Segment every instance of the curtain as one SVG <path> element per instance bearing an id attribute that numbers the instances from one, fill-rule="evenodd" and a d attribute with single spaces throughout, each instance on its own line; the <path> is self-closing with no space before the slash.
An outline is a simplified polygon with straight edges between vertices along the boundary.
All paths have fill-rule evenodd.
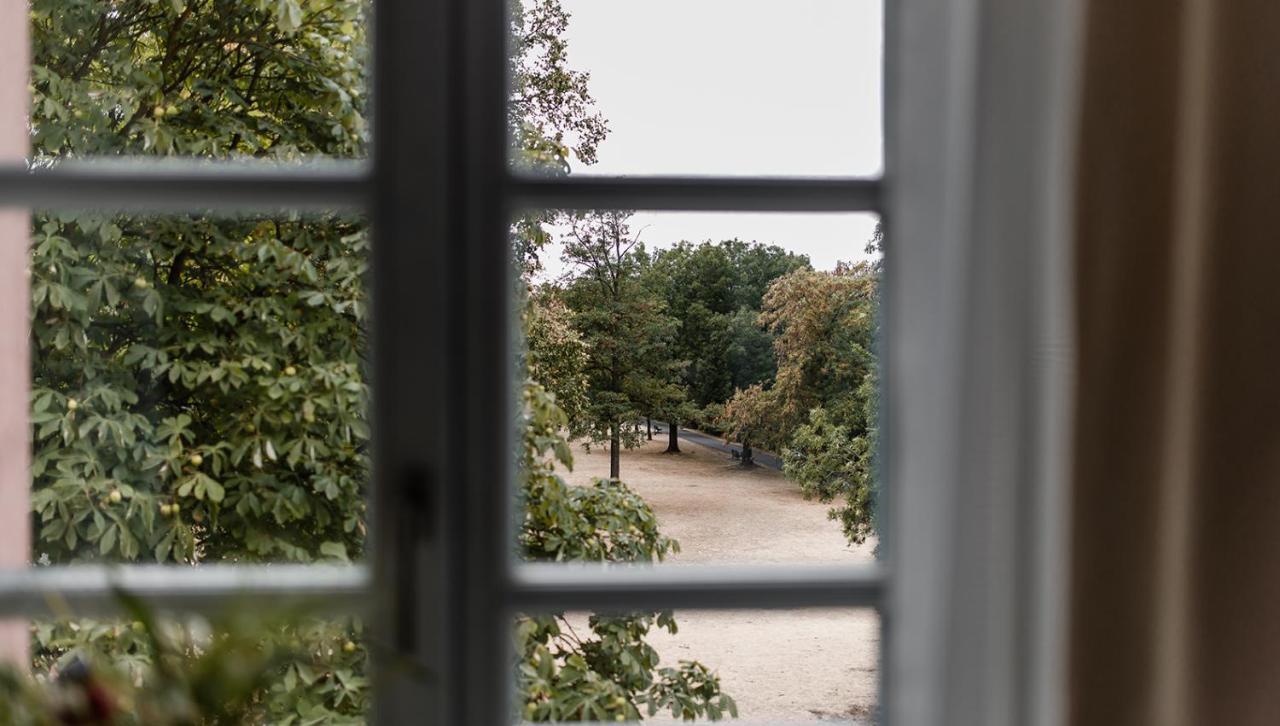
<path id="1" fill-rule="evenodd" d="M 1076 339 L 1069 698 L 1070 724 L 1280 724 L 1280 4 L 1272 0 L 1086 0 L 1075 192 L 1074 294 Z"/>

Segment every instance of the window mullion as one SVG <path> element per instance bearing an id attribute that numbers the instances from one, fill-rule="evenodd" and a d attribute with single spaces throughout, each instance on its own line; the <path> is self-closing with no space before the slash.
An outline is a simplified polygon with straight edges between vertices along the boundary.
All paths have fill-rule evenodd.
<path id="1" fill-rule="evenodd" d="M 453 0 L 380 0 L 373 4 L 372 147 L 374 182 L 371 259 L 372 295 L 371 365 L 373 466 L 369 555 L 373 572 L 372 639 L 383 646 L 374 650 L 373 679 L 375 695 L 372 722 L 380 724 L 453 724 L 449 709 L 458 686 L 458 671 L 448 659 L 449 625 L 457 610 L 449 595 L 456 572 L 449 559 L 452 537 L 445 520 L 458 483 L 452 480 L 450 394 L 454 372 L 445 335 L 449 315 L 458 308 L 447 251 L 456 241 L 457 182 L 451 167 L 454 129 L 450 83 L 457 70 L 453 53 Z"/>
<path id="2" fill-rule="evenodd" d="M 462 153 L 456 170 L 465 194 L 459 239 L 454 241 L 460 275 L 462 305 L 455 319 L 456 407 L 462 435 L 454 455 L 458 458 L 459 516 L 451 520 L 462 527 L 455 540 L 464 548 L 456 559 L 459 610 L 452 655 L 464 676 L 458 724 L 498 724 L 510 722 L 514 670 L 510 620 L 504 597 L 514 553 L 513 517 L 514 421 L 512 318 L 511 211 L 505 183 L 508 175 L 508 10 L 514 5 L 507 0 L 453 0 L 462 26 L 456 35 L 463 40 L 459 55 L 463 71 L 455 79 L 455 100 L 460 113 L 454 121 Z"/>

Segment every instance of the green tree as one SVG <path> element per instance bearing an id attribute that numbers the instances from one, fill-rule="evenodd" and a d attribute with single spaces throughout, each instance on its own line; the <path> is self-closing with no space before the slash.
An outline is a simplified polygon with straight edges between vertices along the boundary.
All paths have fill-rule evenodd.
<path id="1" fill-rule="evenodd" d="M 567 60 L 568 46 L 565 35 L 570 19 L 558 0 L 509 0 L 513 39 L 510 44 L 513 92 L 508 105 L 508 119 L 514 163 L 524 172 L 548 175 L 569 174 L 574 160 L 583 165 L 595 164 L 597 148 L 608 132 L 607 122 L 595 106 L 589 88 L 589 73 L 571 68 Z M 513 262 L 520 276 L 526 280 L 542 268 L 540 252 L 552 237 L 546 226 L 569 216 L 557 210 L 526 210 L 515 219 L 511 235 Z"/>
<path id="2" fill-rule="evenodd" d="M 669 412 L 679 405 L 683 394 L 677 382 L 680 363 L 674 356 L 672 343 L 676 323 L 666 314 L 665 302 L 642 282 L 641 275 L 647 260 L 644 249 L 628 225 L 629 212 L 593 212 L 574 219 L 562 250 L 563 259 L 572 269 L 573 276 L 564 290 L 564 299 L 573 312 L 573 324 L 588 346 L 588 433 L 594 441 L 607 441 L 610 449 L 610 477 L 617 479 L 620 473 L 620 449 L 640 444 L 640 434 L 624 424 L 657 411 Z"/>
<path id="3" fill-rule="evenodd" d="M 271 219 L 193 215 L 152 216 L 60 212 L 34 215 L 32 236 L 33 506 L 39 523 L 34 548 L 42 561 L 65 562 L 99 558 L 168 562 L 346 559 L 363 551 L 367 429 L 363 369 L 367 232 L 359 219 L 281 214 Z M 366 43 L 362 3 L 345 0 L 304 8 L 296 2 L 35 0 L 31 5 L 32 69 L 31 165 L 48 166 L 73 157 L 128 155 L 295 159 L 310 155 L 356 157 L 365 154 Z M 285 722 L 302 717 L 334 724 L 359 720 L 368 694 L 357 623 L 294 623 L 271 637 L 277 642 L 306 641 L 306 652 L 277 665 L 270 688 L 255 696 L 259 721 Z M 77 653 L 98 653 L 134 672 L 155 674 L 168 657 L 127 624 L 82 622 L 39 623 L 33 650 L 37 669 L 64 668 Z"/>
<path id="4" fill-rule="evenodd" d="M 773 355 L 773 334 L 759 324 L 759 310 L 742 307 L 726 317 L 720 346 L 725 352 L 729 380 L 734 390 L 752 385 L 770 383 L 776 375 L 776 362 Z"/>
<path id="5" fill-rule="evenodd" d="M 32 252 L 33 335 L 34 507 L 41 521 L 36 550 L 55 562 L 95 557 L 168 561 L 345 558 L 362 550 L 367 394 L 362 373 L 366 231 L 360 220 L 289 215 L 263 219 L 181 215 L 158 217 L 67 212 L 35 215 Z M 68 157 L 106 155 L 266 156 L 289 159 L 305 155 L 356 156 L 364 153 L 365 46 L 361 2 L 341 1 L 303 10 L 291 0 L 267 4 L 223 0 L 183 3 L 35 1 L 32 6 L 33 78 L 33 164 L 48 165 Z"/>
<path id="6" fill-rule="evenodd" d="M 727 401 L 737 389 L 771 380 L 774 372 L 771 334 L 756 323 L 766 288 L 775 279 L 793 270 L 808 268 L 808 259 L 777 247 L 733 239 L 717 243 L 705 242 L 696 245 L 685 241 L 670 248 L 656 251 L 646 273 L 647 284 L 666 300 L 668 310 L 678 323 L 674 355 L 685 364 L 681 378 L 686 400 L 693 405 L 675 409 L 679 417 L 668 417 L 670 442 L 669 451 L 678 450 L 678 426 L 695 418 L 698 411 Z"/>

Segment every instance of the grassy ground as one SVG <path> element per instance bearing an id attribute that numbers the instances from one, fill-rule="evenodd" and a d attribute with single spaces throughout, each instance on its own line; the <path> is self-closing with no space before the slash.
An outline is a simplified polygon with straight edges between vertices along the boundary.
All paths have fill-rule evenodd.
<path id="1" fill-rule="evenodd" d="M 737 699 L 743 720 L 851 720 L 868 723 L 876 701 L 880 619 L 873 611 L 838 610 L 766 611 L 678 611 L 679 634 L 653 640 L 665 662 L 694 658 L 719 671 L 725 690 Z M 682 441 L 682 455 L 664 455 L 665 437 L 622 455 L 621 478 L 653 506 L 663 532 L 679 541 L 683 551 L 668 562 L 674 567 L 684 563 L 765 564 L 783 566 L 787 563 L 857 563 L 871 560 L 871 545 L 849 547 L 837 523 L 827 519 L 827 505 L 806 500 L 780 473 L 762 468 L 741 469 L 726 454 Z M 575 470 L 567 475 L 571 482 L 583 483 L 608 474 L 608 450 L 575 448 Z"/>

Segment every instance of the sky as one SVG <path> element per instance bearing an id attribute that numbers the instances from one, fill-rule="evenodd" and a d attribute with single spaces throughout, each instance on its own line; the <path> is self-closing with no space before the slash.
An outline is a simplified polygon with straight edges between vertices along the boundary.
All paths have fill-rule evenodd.
<path id="1" fill-rule="evenodd" d="M 878 0 L 561 0 L 570 17 L 567 37 L 569 66 L 590 73 L 589 87 L 611 130 L 599 149 L 599 162 L 591 167 L 576 166 L 573 173 L 639 176 L 644 174 L 825 176 L 836 175 L 871 176 L 882 172 L 882 6 Z M 648 248 L 665 247 L 681 240 L 697 241 L 736 238 L 776 244 L 809 255 L 816 269 L 832 269 L 836 261 L 862 259 L 877 218 L 866 214 L 657 213 L 637 212 L 632 222 Z M 557 249 L 546 250 L 547 277 L 561 273 Z"/>

